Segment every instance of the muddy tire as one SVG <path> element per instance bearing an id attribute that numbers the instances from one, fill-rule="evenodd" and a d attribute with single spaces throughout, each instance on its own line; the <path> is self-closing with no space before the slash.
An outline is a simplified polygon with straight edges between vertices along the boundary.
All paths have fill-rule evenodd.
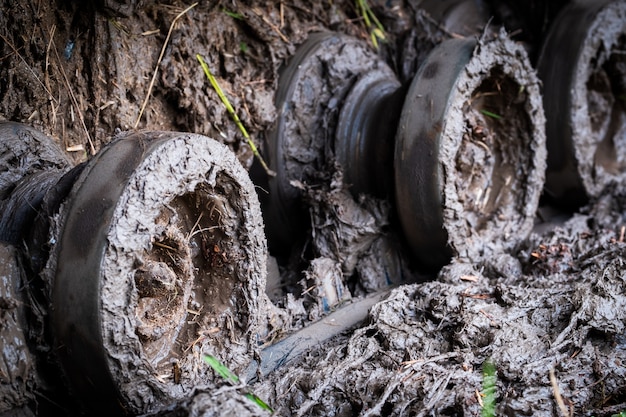
<path id="1" fill-rule="evenodd" d="M 558 202 L 568 205 L 581 205 L 589 197 L 596 197 L 611 183 L 623 184 L 626 180 L 626 58 L 624 54 L 626 47 L 626 1 L 574 1 L 560 12 L 544 42 L 538 65 L 539 75 L 543 82 L 543 92 L 547 121 L 548 166 L 546 176 L 546 192 Z"/>
<path id="2" fill-rule="evenodd" d="M 421 66 L 408 91 L 396 136 L 395 165 L 396 203 L 403 230 L 414 253 L 424 265 L 437 268 L 448 262 L 451 256 L 477 260 L 490 253 L 511 249 L 531 232 L 543 185 L 545 172 L 545 122 L 538 80 L 522 47 L 508 39 L 503 32 L 492 41 L 448 40 L 436 47 Z"/>
<path id="3" fill-rule="evenodd" d="M 214 387 L 215 373 L 203 362 L 203 355 L 211 353 L 235 372 L 246 367 L 256 350 L 260 329 L 258 314 L 265 290 L 266 244 L 258 199 L 247 173 L 228 148 L 204 136 L 182 133 L 148 132 L 118 138 L 101 150 L 87 165 L 75 183 L 55 223 L 58 244 L 46 271 L 54 276 L 52 323 L 56 348 L 71 388 L 93 412 L 101 414 L 123 413 L 133 415 L 156 411 L 190 396 L 194 391 Z"/>
<path id="4" fill-rule="evenodd" d="M 72 168 L 72 163 L 53 140 L 39 131 L 25 124 L 1 121 L 0 126 L 0 240 L 14 244 L 20 244 L 26 228 L 31 224 L 46 193 L 68 171 Z"/>
<path id="5" fill-rule="evenodd" d="M 275 100 L 278 112 L 276 124 L 268 134 L 266 154 L 272 169 L 278 174 L 269 180 L 267 196 L 261 195 L 270 249 L 275 253 L 287 253 L 308 226 L 306 211 L 302 204 L 302 190 L 293 185 L 291 181 L 299 181 L 310 184 L 321 181 L 322 171 L 330 171 L 335 159 L 335 134 L 338 124 L 341 107 L 358 79 L 366 74 L 376 75 L 367 85 L 383 84 L 386 77 L 392 78 L 391 83 L 392 89 L 399 86 L 392 72 L 380 57 L 362 41 L 348 35 L 332 32 L 318 32 L 312 34 L 281 71 L 279 84 Z M 356 110 L 356 116 L 362 117 L 357 127 L 346 122 L 339 128 L 344 131 L 350 131 L 364 125 L 365 117 Z M 359 143 L 349 143 L 346 147 L 337 149 L 337 153 L 344 154 L 344 161 L 353 161 L 355 156 L 344 150 L 350 145 L 359 146 Z M 380 97 L 380 92 L 368 95 L 368 91 L 361 91 L 360 98 L 375 100 Z M 382 89 L 388 89 L 388 83 Z"/>

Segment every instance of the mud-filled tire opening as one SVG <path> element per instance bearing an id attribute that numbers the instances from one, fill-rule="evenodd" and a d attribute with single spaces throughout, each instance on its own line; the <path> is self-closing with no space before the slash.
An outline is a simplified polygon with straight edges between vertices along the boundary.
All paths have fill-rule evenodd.
<path id="1" fill-rule="evenodd" d="M 463 206 L 466 221 L 481 239 L 483 234 L 498 226 L 498 222 L 503 220 L 502 206 L 523 204 L 525 197 L 516 194 L 523 192 L 518 174 L 525 171 L 531 157 L 527 152 L 531 139 L 530 123 L 524 106 L 528 97 L 523 88 L 512 79 L 504 74 L 500 68 L 494 68 L 472 94 L 464 109 L 465 125 L 464 133 L 456 158 L 456 173 L 452 176 L 455 180 L 459 201 Z M 515 209 L 521 211 L 521 207 Z"/>
<path id="2" fill-rule="evenodd" d="M 465 96 L 463 104 L 452 102 L 449 112 L 460 112 L 463 120 L 447 124 L 444 128 L 447 144 L 442 144 L 440 175 L 444 222 L 449 244 L 454 254 L 462 258 L 485 259 L 496 250 L 510 250 L 527 237 L 532 229 L 544 183 L 546 162 L 545 120 L 538 80 L 526 53 L 501 33 L 497 39 L 479 46 L 466 66 L 466 72 L 457 79 L 458 99 Z"/>
<path id="3" fill-rule="evenodd" d="M 154 237 L 152 246 L 142 257 L 134 274 L 135 287 L 137 292 L 137 332 L 145 354 L 155 368 L 165 374 L 172 372 L 174 362 L 188 351 L 199 337 L 211 336 L 219 338 L 222 331 L 217 325 L 218 317 L 245 297 L 237 289 L 237 260 L 245 257 L 245 250 L 232 232 L 243 222 L 242 214 L 231 204 L 229 196 L 238 194 L 236 182 L 226 174 L 221 173 L 216 176 L 217 188 L 201 183 L 191 192 L 175 198 L 164 206 L 155 221 L 159 235 Z M 243 304 L 238 312 L 244 322 L 249 312 Z"/>
<path id="4" fill-rule="evenodd" d="M 607 54 L 603 49 L 599 50 L 591 65 L 594 69 L 587 82 L 587 98 L 591 130 L 598 139 L 598 143 L 594 157 L 594 169 L 592 173 L 595 181 L 599 181 L 595 177 L 600 177 L 606 173 L 615 176 L 626 171 L 626 34 L 622 34 L 618 39 L 612 50 L 608 53 L 608 58 L 602 63 L 602 55 Z"/>

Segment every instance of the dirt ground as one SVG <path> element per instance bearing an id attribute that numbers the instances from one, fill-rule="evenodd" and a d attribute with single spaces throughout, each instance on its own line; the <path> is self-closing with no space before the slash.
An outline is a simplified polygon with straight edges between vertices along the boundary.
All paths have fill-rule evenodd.
<path id="1" fill-rule="evenodd" d="M 317 297 L 305 298 L 303 283 L 325 273 L 346 276 L 345 287 L 354 300 L 394 285 L 371 309 L 363 323 L 323 340 L 280 368 L 260 376 L 252 372 L 250 385 L 233 387 L 220 379 L 212 389 L 197 390 L 188 399 L 152 414 L 173 416 L 270 415 L 243 394 L 252 392 L 272 407 L 275 415 L 349 416 L 353 415 L 472 416 L 482 414 L 483 366 L 489 361 L 496 366 L 496 416 L 610 416 L 626 410 L 626 277 L 625 273 L 626 188 L 614 185 L 582 207 L 553 207 L 543 200 L 532 233 L 517 244 L 470 258 L 456 256 L 436 273 L 423 271 L 404 247 L 388 201 L 375 199 L 356 201 L 340 188 L 317 189 L 300 183 L 310 206 L 318 249 L 326 247 L 329 252 L 308 253 L 302 258 L 277 259 L 283 285 L 294 288 L 295 299 L 283 292 L 269 297 L 291 318 L 284 330 L 288 334 L 319 320 L 328 320 L 328 310 Z M 253 152 L 205 76 L 195 55 L 202 55 L 260 150 L 277 117 L 274 101 L 281 68 L 311 32 L 327 29 L 355 37 L 391 67 L 402 85 L 411 81 L 426 53 L 441 40 L 454 36 L 419 11 L 420 1 L 369 1 L 385 29 L 386 38 L 377 50 L 353 1 L 229 1 L 192 3 L 131 0 L 67 1 L 3 0 L 0 9 L 0 119 L 28 123 L 53 138 L 75 165 L 88 161 L 120 132 L 159 130 L 201 133 L 227 145 L 250 173 L 258 168 Z M 52 387 L 45 364 L 34 371 L 35 355 L 50 355 L 34 336 L 27 349 L 8 350 L 3 347 L 0 386 L 14 376 L 24 394 L 0 398 L 0 416 L 86 415 L 57 387 Z M 529 7 L 523 20 L 513 1 L 476 2 L 494 12 L 493 27 L 504 23 L 527 48 L 532 63 L 537 59 L 538 42 L 563 1 Z M 24 323 L 25 318 L 16 313 L 19 297 L 4 280 L 0 289 L 0 314 L 4 323 Z M 382 285 L 376 275 L 383 267 L 395 272 Z M 331 208 L 341 206 L 354 216 L 349 219 Z M 335 248 L 329 242 L 335 235 L 344 238 Z M 374 254 L 394 254 L 381 262 Z M 332 171 L 325 180 L 334 185 Z M 235 369 L 244 376 L 246 367 Z"/>

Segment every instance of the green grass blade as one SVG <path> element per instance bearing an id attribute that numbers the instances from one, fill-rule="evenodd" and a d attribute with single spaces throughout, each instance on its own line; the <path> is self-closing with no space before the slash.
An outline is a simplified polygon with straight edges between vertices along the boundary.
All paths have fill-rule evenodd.
<path id="1" fill-rule="evenodd" d="M 371 26 L 371 23 L 369 15 L 369 7 L 366 2 L 366 0 L 357 0 L 357 2 L 358 6 L 361 11 L 361 15 L 364 20 L 365 23 L 368 28 Z"/>
<path id="2" fill-rule="evenodd" d="M 487 116 L 498 120 L 502 119 L 502 116 L 484 109 L 483 110 L 482 108 L 481 113 Z"/>
<path id="3" fill-rule="evenodd" d="M 370 37 L 375 48 L 378 49 L 379 45 L 378 40 L 385 41 L 386 39 L 385 31 L 384 27 L 370 7 L 366 0 L 356 0 L 357 5 L 366 27 L 370 30 Z M 373 24 L 375 27 L 371 28 Z"/>
<path id="4" fill-rule="evenodd" d="M 379 30 L 384 33 L 384 27 L 370 7 L 369 4 L 367 4 L 366 0 L 363 0 L 365 4 L 367 12 L 377 28 Z"/>
<path id="5" fill-rule="evenodd" d="M 218 96 L 222 102 L 240 130 L 246 139 L 250 139 L 247 131 L 241 122 L 234 109 L 226 96 L 215 78 L 208 67 L 208 66 L 199 53 L 196 56 L 210 83 L 218 95 Z"/>
<path id="6" fill-rule="evenodd" d="M 230 17 L 237 20 L 242 20 L 244 19 L 242 14 L 235 12 L 230 11 L 227 9 L 223 8 L 222 11 L 224 13 Z"/>
<path id="7" fill-rule="evenodd" d="M 497 377 L 495 364 L 488 359 L 483 365 L 483 388 L 482 392 L 483 398 L 483 404 L 481 412 L 481 417 L 495 417 L 496 395 L 496 385 Z"/>
<path id="8" fill-rule="evenodd" d="M 239 382 L 239 377 L 232 372 L 216 358 L 211 355 L 204 355 L 204 361 L 210 366 L 222 377 L 228 381 L 235 384 Z"/>
<path id="9" fill-rule="evenodd" d="M 249 136 L 248 132 L 243 125 L 234 109 L 215 78 L 211 72 L 207 64 L 199 53 L 195 55 L 209 81 L 212 86 L 218 95 L 218 96 L 226 108 L 228 112 L 243 135 L 254 154 L 259 160 L 266 172 L 271 176 L 275 176 L 277 174 L 269 169 L 269 168 L 260 154 L 256 146 Z"/>
<path id="10" fill-rule="evenodd" d="M 247 393 L 246 395 L 245 393 L 245 397 L 257 404 L 261 409 L 268 411 L 271 413 L 275 412 L 274 411 L 270 406 L 257 396 L 255 394 L 251 393 Z"/>
<path id="11" fill-rule="evenodd" d="M 239 384 L 240 378 L 224 365 L 216 358 L 212 355 L 206 354 L 203 359 L 216 373 L 229 382 L 233 384 Z M 273 413 L 274 411 L 266 402 L 261 399 L 256 395 L 250 392 L 243 395 L 253 402 L 262 409 Z"/>

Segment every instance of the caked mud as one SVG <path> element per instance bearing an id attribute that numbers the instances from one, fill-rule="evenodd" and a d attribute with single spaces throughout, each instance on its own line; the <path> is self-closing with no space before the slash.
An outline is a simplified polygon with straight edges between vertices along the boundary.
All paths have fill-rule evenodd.
<path id="1" fill-rule="evenodd" d="M 496 364 L 498 414 L 503 415 L 561 415 L 555 399 L 557 390 L 574 415 L 609 415 L 623 410 L 626 350 L 624 334 L 626 318 L 623 307 L 626 283 L 624 277 L 623 207 L 611 197 L 605 197 L 594 206 L 541 234 L 534 234 L 515 251 L 477 264 L 455 259 L 432 282 L 402 286 L 372 308 L 367 324 L 350 335 L 336 339 L 302 357 L 296 365 L 279 370 L 265 382 L 257 383 L 256 392 L 265 398 L 277 398 L 275 405 L 281 415 L 479 415 L 481 409 L 482 365 L 489 360 Z M 557 386 L 550 382 L 550 372 L 554 372 Z"/>
<path id="2" fill-rule="evenodd" d="M 495 363 L 497 415 L 563 415 L 562 406 L 576 415 L 608 416 L 626 409 L 626 282 L 624 275 L 626 197 L 620 186 L 609 187 L 584 206 L 555 214 L 544 204 L 534 213 L 543 179 L 541 117 L 537 79 L 517 58 L 524 44 L 534 65 L 536 44 L 527 45 L 538 33 L 510 35 L 496 30 L 477 31 L 486 9 L 467 10 L 467 36 L 480 45 L 456 103 L 459 116 L 447 126 L 460 141 L 447 148 L 445 194 L 457 202 L 442 214 L 446 241 L 452 245 L 440 270 L 423 269 L 403 235 L 393 196 L 354 195 L 337 158 L 337 144 L 327 134 L 336 127 L 342 103 L 360 74 L 377 70 L 381 59 L 406 87 L 430 52 L 445 39 L 461 37 L 451 22 L 441 25 L 420 10 L 418 2 L 369 2 L 387 30 L 377 50 L 354 2 L 270 2 L 199 4 L 171 23 L 188 5 L 106 1 L 96 5 L 59 1 L 51 5 L 6 1 L 0 13 L 1 119 L 28 123 L 52 137 L 69 158 L 40 164 L 61 175 L 74 165 L 99 158 L 121 130 L 195 132 L 220 141 L 233 151 L 242 167 L 215 156 L 216 171 L 187 175 L 188 164 L 200 157 L 171 148 L 162 159 L 156 153 L 134 168 L 119 202 L 112 202 L 111 228 L 104 235 L 95 215 L 93 227 L 79 223 L 67 236 L 79 251 L 95 236 L 106 242 L 101 270 L 104 337 L 97 349 L 106 349 L 113 379 L 124 387 L 129 414 L 176 415 L 269 415 L 244 394 L 253 392 L 281 415 L 480 415 L 485 362 Z M 2 248 L 0 302 L 2 353 L 0 415 L 87 414 L 50 361 L 58 348 L 48 333 L 72 306 L 59 301 L 59 310 L 45 311 L 53 277 L 31 281 L 21 274 L 23 243 L 12 235 L 12 247 Z M 306 110 L 287 128 L 310 139 L 288 141 L 296 205 L 299 233 L 287 236 L 293 240 L 267 258 L 261 213 L 249 198 L 267 199 L 265 184 L 250 185 L 243 170 L 260 179 L 267 175 L 201 70 L 196 53 L 205 59 L 263 156 L 272 159 L 265 145 L 281 114 L 275 103 L 282 70 L 312 32 L 340 32 L 359 42 L 352 50 L 336 43 L 319 52 L 318 66 L 306 74 L 325 83 L 320 96 L 302 89 L 293 105 Z M 618 124 L 623 117 L 620 89 L 599 70 L 587 86 L 589 105 L 612 113 L 598 122 Z M 261 358 L 270 346 L 317 322 L 325 336 L 292 346 L 300 355 L 264 368 Z M 232 386 L 201 359 L 208 353 L 251 382 Z M 509 51 L 493 70 L 481 74 L 480 62 L 503 45 Z M 346 319 L 332 313 L 369 298 L 374 306 Z M 621 55 L 616 53 L 603 62 L 606 74 L 623 74 Z M 360 48 L 364 51 L 343 67 L 334 61 Z M 504 21 L 507 3 L 493 2 Z M 621 136 L 620 128 L 608 128 L 607 136 Z M 0 177 L 14 181 L 1 166 Z M 388 166 L 377 175 L 392 177 Z M 520 217 L 506 224 L 514 211 Z M 49 271 L 57 260 L 53 251 Z"/>

